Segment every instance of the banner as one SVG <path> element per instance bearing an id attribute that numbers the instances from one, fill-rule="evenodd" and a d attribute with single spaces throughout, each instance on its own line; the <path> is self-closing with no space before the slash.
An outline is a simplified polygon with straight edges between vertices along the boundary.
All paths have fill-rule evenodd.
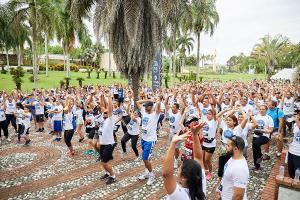
<path id="1" fill-rule="evenodd" d="M 161 84 L 161 66 L 162 62 L 161 55 L 159 52 L 155 57 L 154 63 L 152 69 L 152 90 L 154 91 L 160 88 Z"/>

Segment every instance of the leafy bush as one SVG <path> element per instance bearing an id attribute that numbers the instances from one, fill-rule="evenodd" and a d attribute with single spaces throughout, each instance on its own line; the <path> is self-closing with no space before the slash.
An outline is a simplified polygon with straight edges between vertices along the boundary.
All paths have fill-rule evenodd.
<path id="1" fill-rule="evenodd" d="M 64 71 L 64 64 L 54 64 L 56 65 L 51 65 L 49 68 L 50 70 L 55 71 Z M 79 70 L 79 66 L 78 66 L 75 64 L 71 64 L 70 66 L 70 70 L 73 71 L 78 72 Z"/>
<path id="2" fill-rule="evenodd" d="M 46 67 L 45 64 L 39 64 L 39 71 L 46 71 Z"/>
<path id="3" fill-rule="evenodd" d="M 29 81 L 33 83 L 34 81 L 34 76 L 33 75 L 29 77 Z"/>
<path id="4" fill-rule="evenodd" d="M 1 70 L 1 74 L 5 74 L 9 71 L 6 70 Z"/>

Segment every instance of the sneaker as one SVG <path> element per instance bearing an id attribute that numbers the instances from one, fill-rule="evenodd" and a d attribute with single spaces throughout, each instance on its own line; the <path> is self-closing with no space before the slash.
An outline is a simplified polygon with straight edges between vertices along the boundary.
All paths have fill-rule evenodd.
<path id="1" fill-rule="evenodd" d="M 116 178 L 114 178 L 110 176 L 109 175 L 107 182 L 106 180 L 106 185 L 109 185 L 115 182 L 116 182 Z"/>
<path id="2" fill-rule="evenodd" d="M 104 180 L 108 178 L 109 177 L 111 177 L 107 174 L 105 174 L 99 178 L 101 179 L 99 180 Z"/>
<path id="3" fill-rule="evenodd" d="M 74 152 L 73 151 L 69 151 L 67 154 L 67 155 L 72 156 L 74 155 Z"/>
<path id="4" fill-rule="evenodd" d="M 31 141 L 32 140 L 27 140 L 24 145 L 25 146 L 29 146 L 29 144 Z"/>
<path id="5" fill-rule="evenodd" d="M 266 154 L 264 155 L 262 160 L 265 161 L 266 160 L 270 160 L 270 156 Z"/>
<path id="6" fill-rule="evenodd" d="M 209 181 L 212 177 L 212 173 L 208 171 L 206 177 L 207 180 Z"/>
<path id="7" fill-rule="evenodd" d="M 146 170 L 143 174 L 138 177 L 139 180 L 144 180 L 149 178 L 149 172 L 146 172 Z"/>
<path id="8" fill-rule="evenodd" d="M 276 157 L 280 158 L 282 153 L 281 152 L 277 152 L 276 155 Z"/>
<path id="9" fill-rule="evenodd" d="M 138 162 L 139 161 L 139 157 L 136 157 L 134 160 L 134 162 Z"/>
<path id="10" fill-rule="evenodd" d="M 47 134 L 52 135 L 53 133 L 53 131 L 51 131 Z"/>
<path id="11" fill-rule="evenodd" d="M 254 167 L 256 166 L 252 167 L 252 169 L 254 172 L 258 172 L 263 169 L 261 168 L 263 167 Z"/>
<path id="12" fill-rule="evenodd" d="M 100 162 L 102 160 L 100 155 L 96 160 L 96 162 Z"/>
<path id="13" fill-rule="evenodd" d="M 261 157 L 257 159 L 256 162 L 258 164 L 260 164 L 262 162 L 263 158 Z"/>
<path id="14" fill-rule="evenodd" d="M 178 162 L 176 158 L 174 161 L 174 169 L 177 169 L 178 167 Z"/>
<path id="15" fill-rule="evenodd" d="M 11 142 L 11 139 L 10 138 L 6 138 L 7 143 L 8 142 Z"/>
<path id="16" fill-rule="evenodd" d="M 85 138 L 80 138 L 79 141 L 80 144 L 84 139 Z"/>
<path id="17" fill-rule="evenodd" d="M 53 138 L 53 142 L 58 141 L 58 140 L 57 136 L 54 140 Z"/>
<path id="18" fill-rule="evenodd" d="M 88 150 L 86 150 L 82 153 L 85 155 L 89 155 L 93 154 L 94 151 L 90 149 Z"/>
<path id="19" fill-rule="evenodd" d="M 127 152 L 122 152 L 121 157 L 123 159 L 127 156 Z"/>
<path id="20" fill-rule="evenodd" d="M 61 141 L 62 138 L 60 137 L 61 138 L 57 138 L 58 143 L 60 141 Z"/>
<path id="21" fill-rule="evenodd" d="M 155 180 L 155 176 L 153 174 L 151 177 L 150 175 L 146 184 L 150 186 L 151 185 L 153 184 Z"/>

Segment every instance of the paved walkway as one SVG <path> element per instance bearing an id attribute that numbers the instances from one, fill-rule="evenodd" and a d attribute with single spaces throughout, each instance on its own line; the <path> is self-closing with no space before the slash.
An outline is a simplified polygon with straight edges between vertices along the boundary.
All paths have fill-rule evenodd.
<path id="1" fill-rule="evenodd" d="M 144 181 L 137 180 L 137 176 L 145 170 L 142 161 L 134 161 L 134 155 L 131 150 L 126 158 L 121 158 L 121 151 L 119 144 L 114 153 L 114 159 L 113 163 L 116 176 L 118 181 L 110 186 L 106 186 L 104 181 L 100 181 L 100 176 L 104 173 L 100 164 L 95 162 L 96 158 L 92 156 L 85 156 L 81 153 L 88 148 L 87 143 L 78 143 L 78 134 L 73 139 L 73 143 L 76 154 L 73 158 L 66 155 L 67 149 L 63 141 L 59 142 L 52 142 L 52 136 L 46 131 L 43 133 L 35 133 L 32 127 L 29 133 L 33 143 L 28 147 L 24 147 L 20 144 L 13 142 L 2 142 L 0 149 L 0 199 L 105 199 L 166 199 L 166 194 L 163 185 L 161 173 L 162 163 L 162 159 L 168 147 L 167 134 L 167 129 L 163 128 L 162 133 L 158 140 L 152 159 L 157 181 L 151 186 L 147 186 Z M 251 177 L 247 193 L 249 199 L 259 199 L 266 183 L 270 172 L 276 160 L 273 155 L 271 160 L 263 163 L 263 170 L 259 173 L 250 172 Z M 217 149 L 213 157 L 213 166 L 214 176 L 208 183 L 208 199 L 216 199 L 215 194 L 215 189 L 217 181 L 217 164 L 218 158 L 217 153 L 220 149 Z M 252 151 L 250 147 L 248 151 L 249 167 L 252 168 Z M 274 155 L 276 145 L 272 144 L 270 150 Z M 127 148 L 130 149 L 130 141 Z M 17 139 L 12 135 L 12 139 Z M 123 135 L 120 131 L 119 136 Z"/>

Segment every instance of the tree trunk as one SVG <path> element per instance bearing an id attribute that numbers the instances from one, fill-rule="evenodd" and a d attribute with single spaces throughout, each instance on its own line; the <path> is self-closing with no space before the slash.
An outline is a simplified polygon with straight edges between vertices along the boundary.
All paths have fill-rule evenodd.
<path id="1" fill-rule="evenodd" d="M 23 65 L 24 65 L 24 44 L 20 45 L 20 64 Z"/>
<path id="2" fill-rule="evenodd" d="M 7 46 L 5 49 L 6 49 L 6 60 L 7 64 L 6 62 L 7 66 L 7 70 L 9 70 L 10 66 L 9 59 L 9 54 Z"/>
<path id="3" fill-rule="evenodd" d="M 48 36 L 49 35 L 45 34 L 45 63 L 46 73 L 46 77 L 48 77 Z"/>
<path id="4" fill-rule="evenodd" d="M 33 31 L 32 38 L 32 44 L 33 60 L 33 76 L 34 84 L 34 88 L 37 88 L 37 78 L 38 80 L 37 73 L 37 58 L 36 43 L 36 28 L 34 24 L 32 29 L 33 29 L 32 33 Z"/>
<path id="5" fill-rule="evenodd" d="M 173 34 L 173 46 L 174 44 L 173 49 L 173 54 L 172 58 L 173 62 L 172 60 L 173 66 L 172 66 L 173 68 L 173 74 L 172 81 L 173 87 L 175 86 L 176 72 L 176 27 L 174 27 Z"/>
<path id="6" fill-rule="evenodd" d="M 169 55 L 168 56 L 170 60 L 169 71 L 168 69 L 169 74 L 172 74 L 172 69 L 173 65 L 171 52 L 167 54 Z"/>
<path id="7" fill-rule="evenodd" d="M 108 73 L 109 71 L 109 76 L 111 76 L 111 51 L 109 47 L 109 66 Z"/>
<path id="8" fill-rule="evenodd" d="M 18 60 L 18 67 L 22 66 L 21 65 L 21 48 L 19 44 L 17 48 Z"/>
<path id="9" fill-rule="evenodd" d="M 63 55 L 64 67 L 64 71 L 66 71 L 66 53 L 65 46 L 63 46 Z"/>
<path id="10" fill-rule="evenodd" d="M 184 70 L 186 66 L 185 65 L 185 55 L 182 59 L 182 63 L 181 72 L 183 72 L 183 70 Z M 189 71 L 190 73 L 190 70 Z"/>
<path id="11" fill-rule="evenodd" d="M 134 105 L 135 109 L 137 108 L 136 103 L 138 101 L 139 97 L 139 92 L 140 78 L 140 74 L 138 73 L 134 73 L 131 75 L 132 81 L 132 86 L 134 101 Z"/>
<path id="12" fill-rule="evenodd" d="M 199 78 L 200 68 L 200 33 L 201 32 L 197 33 L 197 75 L 196 80 L 200 79 Z"/>
<path id="13" fill-rule="evenodd" d="M 70 78 L 70 56 L 68 50 L 67 53 L 67 77 Z"/>

